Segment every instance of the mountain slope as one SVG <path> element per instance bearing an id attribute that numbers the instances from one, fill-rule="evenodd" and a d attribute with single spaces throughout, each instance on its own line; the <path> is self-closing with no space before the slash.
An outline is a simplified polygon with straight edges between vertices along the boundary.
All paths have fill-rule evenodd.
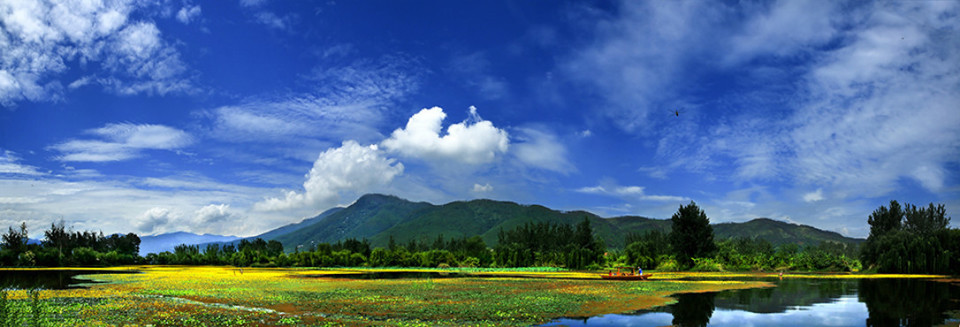
<path id="1" fill-rule="evenodd" d="M 741 237 L 766 239 L 775 245 L 790 243 L 801 245 L 816 245 L 821 242 L 852 243 L 861 243 L 862 239 L 849 238 L 835 232 L 821 230 L 811 226 L 794 224 L 767 218 L 759 218 L 743 223 L 722 223 L 713 225 L 715 235 L 725 238 L 737 238 Z"/>
<path id="2" fill-rule="evenodd" d="M 640 233 L 645 233 L 656 230 L 665 233 L 669 233 L 672 229 L 672 222 L 668 219 L 655 219 L 643 217 L 631 216 L 624 216 L 606 219 L 618 228 L 629 232 Z"/>
<path id="3" fill-rule="evenodd" d="M 412 239 L 431 242 L 441 233 L 445 238 L 458 237 L 482 236 L 485 242 L 490 245 L 496 244 L 498 232 L 502 229 L 511 230 L 526 223 L 554 222 L 574 225 L 581 222 L 585 217 L 589 219 L 595 232 L 606 240 L 616 241 L 618 232 L 608 221 L 591 213 L 581 211 L 575 212 L 561 212 L 537 205 L 521 205 L 517 203 L 482 199 L 470 201 L 458 201 L 439 206 L 432 206 L 418 212 L 416 217 L 411 217 L 405 221 L 368 238 L 374 246 L 386 244 L 391 234 L 401 245 Z"/>
<path id="4" fill-rule="evenodd" d="M 139 255 L 143 256 L 149 253 L 157 253 L 165 251 L 173 251 L 174 247 L 180 244 L 190 244 L 188 245 L 218 242 L 227 242 L 239 239 L 239 237 L 233 236 L 226 236 L 207 234 L 202 235 L 184 232 L 177 232 L 148 236 L 140 236 L 141 243 L 139 251 Z"/>
<path id="5" fill-rule="evenodd" d="M 369 238 L 387 229 L 414 217 L 412 213 L 433 205 L 423 202 L 417 203 L 404 200 L 397 197 L 377 194 L 369 194 L 363 196 L 350 206 L 331 214 L 325 218 L 311 225 L 300 228 L 292 232 L 269 238 L 282 242 L 287 250 L 291 250 L 299 245 L 308 246 L 312 243 L 332 243 L 349 238 Z"/>
<path id="6" fill-rule="evenodd" d="M 579 223 L 585 218 L 589 219 L 595 234 L 603 238 L 607 246 L 613 248 L 622 248 L 626 236 L 631 233 L 644 233 L 655 230 L 667 233 L 671 230 L 671 220 L 631 216 L 603 218 L 587 211 L 562 212 L 537 205 L 523 205 L 512 202 L 488 200 L 457 201 L 441 205 L 435 205 L 423 202 L 411 202 L 397 197 L 377 194 L 368 194 L 363 196 L 350 206 L 331 213 L 327 212 L 318 217 L 262 234 L 263 238 L 281 241 L 288 251 L 299 245 L 307 246 L 318 243 L 333 243 L 347 238 L 368 239 L 373 246 L 386 246 L 391 235 L 400 245 L 414 239 L 423 242 L 432 242 L 439 234 L 447 238 L 480 235 L 489 246 L 496 245 L 499 230 L 510 230 L 527 223 L 551 222 L 574 225 Z M 822 241 L 849 243 L 857 243 L 863 240 L 844 237 L 838 233 L 820 230 L 809 226 L 791 224 L 764 218 L 742 223 L 714 224 L 715 238 L 720 239 L 735 237 L 758 237 L 769 241 L 774 244 L 793 243 L 802 244 L 818 244 Z"/>
<path id="7" fill-rule="evenodd" d="M 288 234 L 315 224 L 328 217 L 344 209 L 343 207 L 334 207 L 312 218 L 305 219 L 300 222 L 286 225 L 259 235 L 250 238 L 248 239 L 261 238 L 265 240 L 271 240 L 286 234 Z"/>

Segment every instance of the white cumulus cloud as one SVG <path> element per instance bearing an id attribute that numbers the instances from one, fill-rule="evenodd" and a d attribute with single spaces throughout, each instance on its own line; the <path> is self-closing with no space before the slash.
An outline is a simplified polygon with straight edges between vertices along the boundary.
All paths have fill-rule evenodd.
<path id="1" fill-rule="evenodd" d="M 442 122 L 446 116 L 441 107 L 434 107 L 429 109 L 423 109 L 408 120 L 406 127 L 395 130 L 390 137 L 381 143 L 388 151 L 411 157 L 437 162 L 455 161 L 470 164 L 477 164 L 488 163 L 494 160 L 498 154 L 506 153 L 509 145 L 509 138 L 507 132 L 494 126 L 492 122 L 481 119 L 477 113 L 475 107 L 470 107 L 470 117 L 463 122 L 450 125 L 442 136 Z"/>
<path id="2" fill-rule="evenodd" d="M 195 222 L 202 225 L 228 222 L 234 215 L 230 210 L 230 206 L 227 204 L 218 204 L 220 205 L 210 204 L 197 210 L 195 214 Z"/>
<path id="3" fill-rule="evenodd" d="M 362 194 L 370 191 L 376 187 L 385 185 L 403 172 L 404 167 L 394 159 L 386 158 L 376 145 L 362 146 L 351 139 L 342 143 L 341 147 L 328 149 L 319 155 L 303 184 L 303 192 L 289 191 L 281 198 L 269 198 L 254 205 L 255 210 L 267 211 L 299 209 L 323 210 L 339 204 L 341 196 Z"/>
<path id="4" fill-rule="evenodd" d="M 150 233 L 155 231 L 162 230 L 161 228 L 179 217 L 175 212 L 163 207 L 153 207 L 140 214 L 137 218 L 137 227 L 140 232 L 145 233 Z"/>

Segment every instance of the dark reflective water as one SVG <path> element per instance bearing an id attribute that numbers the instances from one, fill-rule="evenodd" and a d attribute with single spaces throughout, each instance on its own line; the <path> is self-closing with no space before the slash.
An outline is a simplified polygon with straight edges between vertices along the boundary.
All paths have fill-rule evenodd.
<path id="1" fill-rule="evenodd" d="M 48 271 L 26 270 L 0 270 L 0 289 L 30 289 L 34 288 L 51 289 L 60 289 L 81 288 L 83 284 L 92 284 L 97 282 L 85 279 L 79 279 L 76 277 L 80 275 L 103 274 L 130 273 L 136 272 L 118 271 L 71 270 Z"/>
<path id="2" fill-rule="evenodd" d="M 957 284 L 915 279 L 787 279 L 782 281 L 774 280 L 778 287 L 692 294 L 676 295 L 677 303 L 652 310 L 644 310 L 629 314 L 615 314 L 579 319 L 560 319 L 546 325 L 587 326 L 772 326 L 911 326 L 960 325 L 960 288 Z"/>

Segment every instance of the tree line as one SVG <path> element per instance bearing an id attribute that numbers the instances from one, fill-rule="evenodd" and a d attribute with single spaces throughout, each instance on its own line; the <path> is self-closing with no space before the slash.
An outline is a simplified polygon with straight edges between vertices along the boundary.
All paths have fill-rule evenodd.
<path id="1" fill-rule="evenodd" d="M 307 247 L 297 247 L 292 253 L 284 252 L 283 244 L 275 240 L 245 239 L 234 243 L 176 246 L 172 252 L 151 253 L 144 257 L 138 256 L 140 240 L 135 234 L 103 236 L 103 233 L 67 231 L 62 223 L 53 223 L 40 244 L 28 244 L 26 224 L 4 233 L 0 251 L 0 266 L 54 266 L 144 264 L 329 267 L 333 266 L 482 267 L 510 267 L 549 266 L 573 269 L 595 269 L 626 266 L 660 270 L 735 271 L 859 271 L 865 268 L 870 271 L 909 273 L 954 273 L 960 270 L 960 230 L 947 228 L 950 220 L 943 205 L 921 208 L 892 201 L 889 208 L 882 206 L 868 217 L 871 233 L 863 246 L 826 242 L 816 245 L 783 244 L 776 246 L 763 239 L 745 238 L 715 240 L 709 218 L 694 202 L 681 206 L 671 218 L 671 233 L 653 232 L 627 235 L 624 250 L 607 249 L 603 239 L 595 235 L 587 218 L 575 226 L 548 222 L 527 223 L 510 230 L 499 230 L 497 245 L 490 249 L 480 236 L 449 238 L 439 235 L 433 242 L 414 240 L 399 245 L 391 236 L 386 247 L 372 247 L 367 240 L 348 239 L 333 243 L 312 244 Z"/>
<path id="2" fill-rule="evenodd" d="M 617 260 L 621 265 L 654 268 L 661 270 L 732 271 L 858 271 L 863 267 L 857 258 L 858 248 L 848 244 L 823 242 L 818 245 L 801 245 L 789 243 L 775 246 L 766 240 L 757 238 L 737 238 L 715 241 L 712 228 L 706 213 L 692 202 L 682 207 L 671 217 L 672 229 L 670 233 L 655 231 L 643 234 L 635 233 L 627 235 L 625 243 L 627 245 Z"/>
<path id="3" fill-rule="evenodd" d="M 666 233 L 655 231 L 643 234 L 628 235 L 626 247 L 618 260 L 625 266 L 654 268 L 661 270 L 732 271 L 859 271 L 863 268 L 857 257 L 859 248 L 853 245 L 830 242 L 822 242 L 817 245 L 801 245 L 789 243 L 776 246 L 766 240 L 742 237 L 716 241 L 714 250 L 691 258 L 685 265 L 680 263 Z"/>
<path id="4" fill-rule="evenodd" d="M 266 242 L 259 238 L 251 241 L 241 240 L 238 245 L 228 244 L 207 244 L 202 252 L 199 245 L 178 245 L 173 251 L 147 255 L 145 262 L 151 264 L 206 264 L 213 265 L 228 264 L 238 266 L 300 266 L 304 267 L 367 266 L 383 267 L 392 266 L 421 267 L 501 267 L 560 266 L 578 269 L 590 266 L 599 267 L 603 262 L 603 241 L 593 236 L 587 219 L 575 228 L 565 224 L 526 224 L 509 231 L 500 231 L 500 243 L 494 249 L 490 249 L 480 236 L 453 238 L 446 238 L 441 234 L 432 242 L 413 240 L 404 245 L 396 243 L 391 235 L 387 247 L 372 247 L 367 240 L 347 239 L 333 244 L 327 243 L 312 244 L 307 248 L 296 247 L 293 253 L 284 253 L 281 242 L 273 241 Z"/>
<path id="5" fill-rule="evenodd" d="M 960 230 L 948 228 L 951 217 L 947 217 L 944 205 L 929 204 L 926 208 L 908 204 L 902 205 L 893 199 L 888 207 L 882 206 L 873 212 L 868 219 L 871 230 L 861 252 L 861 259 L 865 265 L 884 273 L 918 273 L 957 274 L 960 270 Z"/>
<path id="6" fill-rule="evenodd" d="M 60 222 L 51 224 L 51 228 L 44 232 L 44 240 L 37 244 L 29 243 L 27 226 L 24 222 L 16 229 L 9 227 L 8 232 L 2 235 L 2 242 L 0 250 L 0 265 L 7 266 L 100 266 L 134 264 L 140 263 L 139 251 L 140 239 L 135 233 L 129 233 L 125 235 L 115 234 L 106 236 L 101 232 L 97 233 L 90 231 L 67 231 L 62 220 Z"/>
<path id="7" fill-rule="evenodd" d="M 243 239 L 236 244 L 230 243 L 205 245 L 202 252 L 200 245 L 177 245 L 173 252 L 149 253 L 144 259 L 147 264 L 220 265 L 277 267 L 297 266 L 306 267 L 362 266 L 452 267 L 457 266 L 472 267 L 491 266 L 492 255 L 483 240 L 479 236 L 446 239 L 441 235 L 431 244 L 418 241 L 412 241 L 406 245 L 398 245 L 391 236 L 387 247 L 372 247 L 367 240 L 348 239 L 334 243 L 325 243 L 313 244 L 306 248 L 296 247 L 293 253 L 284 253 L 282 244 L 276 240 L 266 241 L 259 238 L 251 240 Z"/>
<path id="8" fill-rule="evenodd" d="M 596 269 L 604 264 L 604 254 L 606 249 L 603 239 L 594 235 L 588 219 L 585 219 L 574 228 L 567 224 L 545 223 L 526 223 L 510 231 L 500 230 L 498 234 L 498 243 L 494 250 L 497 267 L 552 266 L 565 267 L 573 269 Z"/>

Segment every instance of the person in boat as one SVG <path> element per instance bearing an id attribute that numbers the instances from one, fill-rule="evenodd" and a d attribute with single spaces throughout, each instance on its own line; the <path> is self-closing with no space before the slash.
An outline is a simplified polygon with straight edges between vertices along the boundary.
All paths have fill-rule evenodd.
<path id="1" fill-rule="evenodd" d="M 637 275 L 641 275 L 643 274 L 642 271 L 641 267 L 638 266 L 637 269 Z"/>

